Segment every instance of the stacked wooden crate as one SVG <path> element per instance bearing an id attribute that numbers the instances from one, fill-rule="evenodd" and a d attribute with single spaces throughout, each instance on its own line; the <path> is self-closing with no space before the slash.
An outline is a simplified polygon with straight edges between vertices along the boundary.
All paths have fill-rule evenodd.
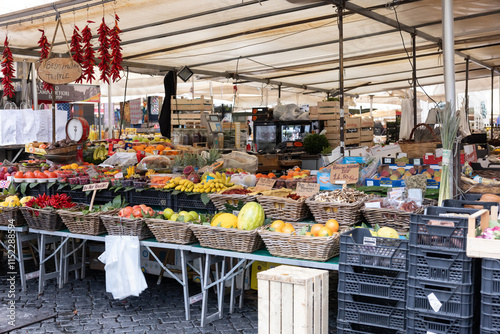
<path id="1" fill-rule="evenodd" d="M 361 121 L 360 123 L 361 118 L 357 117 L 347 117 L 349 118 L 345 118 L 345 142 L 346 146 L 350 146 L 359 145 L 360 143 L 360 129 Z"/>
<path id="2" fill-rule="evenodd" d="M 204 99 L 203 95 L 198 99 L 171 99 L 171 108 L 172 112 L 171 117 L 171 122 L 172 126 L 183 126 L 187 124 L 193 124 L 197 126 L 197 127 L 201 125 L 201 114 L 208 114 L 212 113 L 213 109 L 213 99 Z"/>
<path id="3" fill-rule="evenodd" d="M 360 145 L 365 146 L 371 146 L 373 143 L 373 130 L 374 124 L 373 117 L 367 116 L 369 117 L 362 117 L 360 122 Z"/>
<path id="4" fill-rule="evenodd" d="M 317 106 L 310 106 L 309 111 L 311 120 L 317 120 L 324 121 L 324 129 L 327 131 L 326 136 L 329 142 L 332 147 L 336 147 L 340 145 L 340 101 L 323 101 L 319 102 Z"/>

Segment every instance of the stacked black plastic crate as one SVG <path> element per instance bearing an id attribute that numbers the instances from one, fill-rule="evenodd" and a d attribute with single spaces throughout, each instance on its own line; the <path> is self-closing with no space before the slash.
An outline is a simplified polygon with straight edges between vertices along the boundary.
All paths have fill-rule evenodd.
<path id="1" fill-rule="evenodd" d="M 473 314 L 478 305 L 478 280 L 476 276 L 476 260 L 466 257 L 466 242 L 469 216 L 479 210 L 444 207 L 428 207 L 425 215 L 412 215 L 410 225 L 409 264 L 407 306 L 408 326 L 407 333 L 426 334 L 431 333 L 442 334 L 446 333 L 467 334 L 478 332 L 477 319 Z"/>
<path id="2" fill-rule="evenodd" d="M 408 262 L 408 240 L 376 237 L 372 237 L 367 229 L 355 229 L 341 235 L 340 240 L 338 303 L 338 316 L 337 333 L 372 333 L 395 334 L 406 333 L 406 286 Z"/>
<path id="3" fill-rule="evenodd" d="M 500 260 L 496 259 L 482 259 L 482 273 L 481 296 L 481 334 L 500 334 Z"/>

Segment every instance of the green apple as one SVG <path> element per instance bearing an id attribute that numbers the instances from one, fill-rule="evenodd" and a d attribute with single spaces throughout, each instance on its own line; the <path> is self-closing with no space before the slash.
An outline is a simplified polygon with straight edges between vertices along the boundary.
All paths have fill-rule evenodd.
<path id="1" fill-rule="evenodd" d="M 190 214 L 189 213 L 185 215 L 182 215 L 182 216 L 184 220 L 182 221 L 186 222 L 189 222 L 193 220 Z"/>
<path id="2" fill-rule="evenodd" d="M 169 220 L 174 221 L 176 221 L 180 215 L 178 214 L 172 214 Z"/>
<path id="3" fill-rule="evenodd" d="M 167 220 L 171 218 L 171 216 L 175 213 L 172 209 L 168 208 L 163 211 L 163 215 Z"/>
<path id="4" fill-rule="evenodd" d="M 194 220 L 198 220 L 199 218 L 199 214 L 195 211 L 190 211 L 189 213 L 191 216 L 193 221 Z"/>
<path id="5" fill-rule="evenodd" d="M 186 216 L 189 215 L 189 212 L 185 211 L 181 211 L 177 214 L 182 215 Z"/>

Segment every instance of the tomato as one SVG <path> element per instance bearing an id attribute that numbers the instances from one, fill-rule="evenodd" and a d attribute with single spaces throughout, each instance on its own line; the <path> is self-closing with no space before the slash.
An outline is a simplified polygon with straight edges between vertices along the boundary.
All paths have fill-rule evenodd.
<path id="1" fill-rule="evenodd" d="M 19 171 L 15 173 L 14 177 L 17 178 L 24 178 L 24 176 L 23 172 Z"/>

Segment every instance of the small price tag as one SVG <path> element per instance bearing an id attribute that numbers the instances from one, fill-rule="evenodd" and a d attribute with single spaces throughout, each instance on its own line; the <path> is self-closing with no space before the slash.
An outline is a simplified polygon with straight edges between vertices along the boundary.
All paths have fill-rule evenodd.
<path id="1" fill-rule="evenodd" d="M 315 183 L 298 182 L 296 191 L 297 195 L 304 197 L 309 197 L 313 195 L 318 192 L 319 192 L 320 188 L 320 184 L 316 183 Z"/>
<path id="2" fill-rule="evenodd" d="M 91 167 L 87 169 L 87 174 L 88 174 L 90 178 L 97 176 L 98 176 L 98 172 L 92 167 Z"/>
<path id="3" fill-rule="evenodd" d="M 430 305 L 435 312 L 439 312 L 442 306 L 442 304 L 438 299 L 434 293 L 432 293 L 428 295 L 428 298 Z"/>
<path id="4" fill-rule="evenodd" d="M 380 202 L 365 202 L 365 208 L 381 208 Z"/>
<path id="5" fill-rule="evenodd" d="M 392 160 L 391 158 L 384 158 L 384 164 L 391 164 Z"/>
<path id="6" fill-rule="evenodd" d="M 123 172 L 120 172 L 114 175 L 115 180 L 116 179 L 120 179 L 123 178 Z"/>
<path id="7" fill-rule="evenodd" d="M 273 187 L 276 181 L 276 179 L 260 178 L 256 185 L 255 190 L 255 191 L 259 191 L 272 190 Z"/>
<path id="8" fill-rule="evenodd" d="M 104 183 L 100 183 L 90 184 L 85 185 L 84 184 L 83 191 L 89 191 L 96 190 L 107 189 L 109 185 L 109 182 L 102 182 Z"/>
<path id="9" fill-rule="evenodd" d="M 4 181 L 0 181 L 0 188 L 8 188 L 10 185 L 11 181 L 7 181 L 3 180 Z"/>
<path id="10" fill-rule="evenodd" d="M 363 245 L 368 246 L 376 246 L 377 244 L 377 239 L 374 237 L 364 237 L 363 240 Z"/>
<path id="11" fill-rule="evenodd" d="M 416 158 L 414 159 L 413 160 L 413 164 L 416 165 L 421 165 L 422 163 L 422 159 Z"/>
<path id="12" fill-rule="evenodd" d="M 407 153 L 400 152 L 402 153 L 397 153 L 397 158 L 400 158 L 407 157 Z"/>

